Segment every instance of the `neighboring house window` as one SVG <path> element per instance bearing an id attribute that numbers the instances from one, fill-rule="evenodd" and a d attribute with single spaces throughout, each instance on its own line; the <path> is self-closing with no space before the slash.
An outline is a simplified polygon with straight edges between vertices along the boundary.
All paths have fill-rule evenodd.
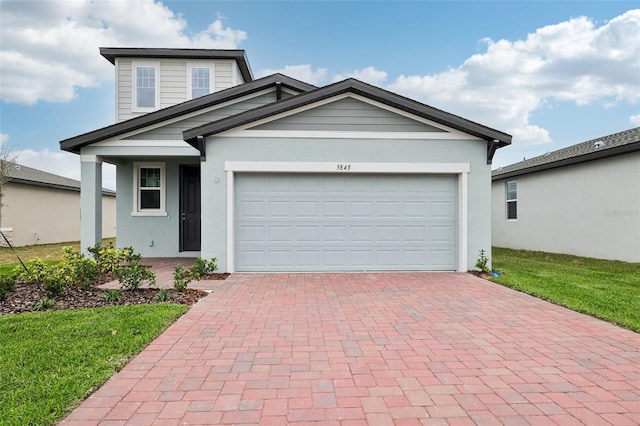
<path id="1" fill-rule="evenodd" d="M 158 83 L 159 83 L 156 66 L 139 65 L 141 66 L 135 66 L 134 84 L 134 110 L 141 111 L 148 111 L 156 109 L 158 101 Z"/>
<path id="2" fill-rule="evenodd" d="M 164 163 L 134 163 L 134 208 L 133 215 L 166 215 L 165 206 L 165 190 L 166 180 Z"/>
<path id="3" fill-rule="evenodd" d="M 191 100 L 211 93 L 211 75 L 212 75 L 210 67 L 192 67 L 190 70 L 190 94 Z"/>
<path id="4" fill-rule="evenodd" d="M 507 215 L 507 220 L 513 220 L 517 219 L 517 181 L 510 181 L 506 183 L 506 193 Z"/>

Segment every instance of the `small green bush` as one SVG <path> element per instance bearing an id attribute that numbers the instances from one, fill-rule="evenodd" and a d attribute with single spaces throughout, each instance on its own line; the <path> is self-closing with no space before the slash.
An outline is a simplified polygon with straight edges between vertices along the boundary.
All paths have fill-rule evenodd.
<path id="1" fill-rule="evenodd" d="M 133 290 L 138 289 L 144 282 L 148 282 L 151 285 L 155 285 L 156 281 L 156 276 L 149 268 L 140 264 L 140 259 L 132 258 L 128 265 L 118 267 L 115 272 L 117 279 L 121 284 L 121 288 L 125 290 Z"/>
<path id="2" fill-rule="evenodd" d="M 114 290 L 107 290 L 105 291 L 104 295 L 106 302 L 111 303 L 116 303 L 119 301 L 120 297 L 120 291 L 116 289 Z"/>
<path id="3" fill-rule="evenodd" d="M 58 275 L 58 279 L 62 280 L 65 286 L 76 286 L 82 289 L 87 290 L 96 283 L 100 275 L 98 264 L 94 259 L 88 258 L 79 252 L 70 247 L 63 247 L 63 260 L 56 268 L 54 275 Z"/>
<path id="4" fill-rule="evenodd" d="M 50 298 L 39 299 L 33 306 L 33 311 L 42 311 L 47 310 L 51 308 L 55 305 L 55 300 L 54 300 Z"/>
<path id="5" fill-rule="evenodd" d="M 126 247 L 121 249 L 117 249 L 111 244 L 107 247 L 101 247 L 99 243 L 86 249 L 92 254 L 95 261 L 97 262 L 100 274 L 115 274 L 116 270 L 124 265 L 136 260 L 141 260 L 141 255 L 134 251 L 133 247 Z"/>
<path id="6" fill-rule="evenodd" d="M 6 299 L 7 295 L 11 292 L 15 290 L 15 279 L 13 276 L 5 275 L 0 275 L 0 302 Z"/>
<path id="7" fill-rule="evenodd" d="M 200 280 L 203 275 L 209 274 L 215 272 L 218 268 L 217 263 L 217 259 L 215 256 L 208 261 L 199 257 L 196 260 L 196 264 L 190 268 L 190 272 L 193 279 Z"/>
<path id="8" fill-rule="evenodd" d="M 165 303 L 169 301 L 169 290 L 165 288 L 165 289 L 158 290 L 160 291 L 156 294 L 155 301 L 158 303 Z"/>
<path id="9" fill-rule="evenodd" d="M 181 265 L 177 265 L 174 269 L 173 276 L 174 282 L 174 286 L 175 290 L 180 291 L 184 291 L 187 287 L 188 283 L 191 282 L 192 278 L 191 272 Z"/>
<path id="10" fill-rule="evenodd" d="M 480 250 L 479 255 L 479 257 L 476 262 L 475 266 L 480 269 L 483 273 L 487 273 L 491 272 L 489 268 L 488 267 L 488 263 L 489 259 L 488 258 L 485 254 L 485 250 Z"/>
<path id="11" fill-rule="evenodd" d="M 16 278 L 28 284 L 41 284 L 45 282 L 50 273 L 51 268 L 39 257 L 35 257 L 24 263 L 27 270 L 23 269 L 21 265 L 16 266 L 13 272 Z"/>

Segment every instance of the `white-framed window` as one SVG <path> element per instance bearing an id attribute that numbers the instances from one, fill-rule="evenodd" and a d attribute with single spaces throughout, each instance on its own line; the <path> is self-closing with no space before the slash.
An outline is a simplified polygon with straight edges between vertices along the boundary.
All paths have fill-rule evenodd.
<path id="1" fill-rule="evenodd" d="M 208 63 L 206 64 L 189 64 L 188 69 L 188 99 L 193 99 L 212 93 L 214 90 L 214 71 L 213 64 Z"/>
<path id="2" fill-rule="evenodd" d="M 133 111 L 140 112 L 147 112 L 156 110 L 158 108 L 159 100 L 159 66 L 154 63 L 140 62 L 142 63 L 135 63 L 133 69 Z"/>
<path id="3" fill-rule="evenodd" d="M 132 215 L 137 216 L 166 216 L 165 200 L 166 184 L 165 163 L 157 162 L 141 162 L 139 163 L 134 163 L 134 167 L 133 210 Z"/>
<path id="4" fill-rule="evenodd" d="M 517 203 L 518 199 L 517 194 L 517 181 L 506 181 L 506 220 L 517 220 Z"/>

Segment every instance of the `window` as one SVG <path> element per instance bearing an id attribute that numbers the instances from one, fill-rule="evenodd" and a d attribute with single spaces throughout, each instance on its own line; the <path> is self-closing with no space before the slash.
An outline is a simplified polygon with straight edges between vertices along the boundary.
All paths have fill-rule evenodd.
<path id="1" fill-rule="evenodd" d="M 507 220 L 517 220 L 517 181 L 510 181 L 506 183 L 506 193 L 507 215 Z"/>
<path id="2" fill-rule="evenodd" d="M 190 83 L 191 91 L 190 95 L 192 99 L 211 93 L 211 68 L 207 67 L 192 67 L 191 70 Z"/>
<path id="3" fill-rule="evenodd" d="M 134 163 L 134 208 L 133 215 L 166 215 L 165 208 L 165 168 L 164 163 Z"/>
<path id="4" fill-rule="evenodd" d="M 155 109 L 157 105 L 158 88 L 157 67 L 155 66 L 148 66 L 135 66 L 134 95 L 134 110 L 143 111 L 147 111 Z"/>

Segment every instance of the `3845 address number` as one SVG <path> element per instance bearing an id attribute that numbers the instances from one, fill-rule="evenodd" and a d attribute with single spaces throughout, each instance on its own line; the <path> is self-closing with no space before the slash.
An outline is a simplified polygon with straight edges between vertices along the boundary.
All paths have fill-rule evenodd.
<path id="1" fill-rule="evenodd" d="M 337 164 L 336 166 L 336 170 L 339 171 L 350 171 L 351 169 L 351 164 Z"/>

